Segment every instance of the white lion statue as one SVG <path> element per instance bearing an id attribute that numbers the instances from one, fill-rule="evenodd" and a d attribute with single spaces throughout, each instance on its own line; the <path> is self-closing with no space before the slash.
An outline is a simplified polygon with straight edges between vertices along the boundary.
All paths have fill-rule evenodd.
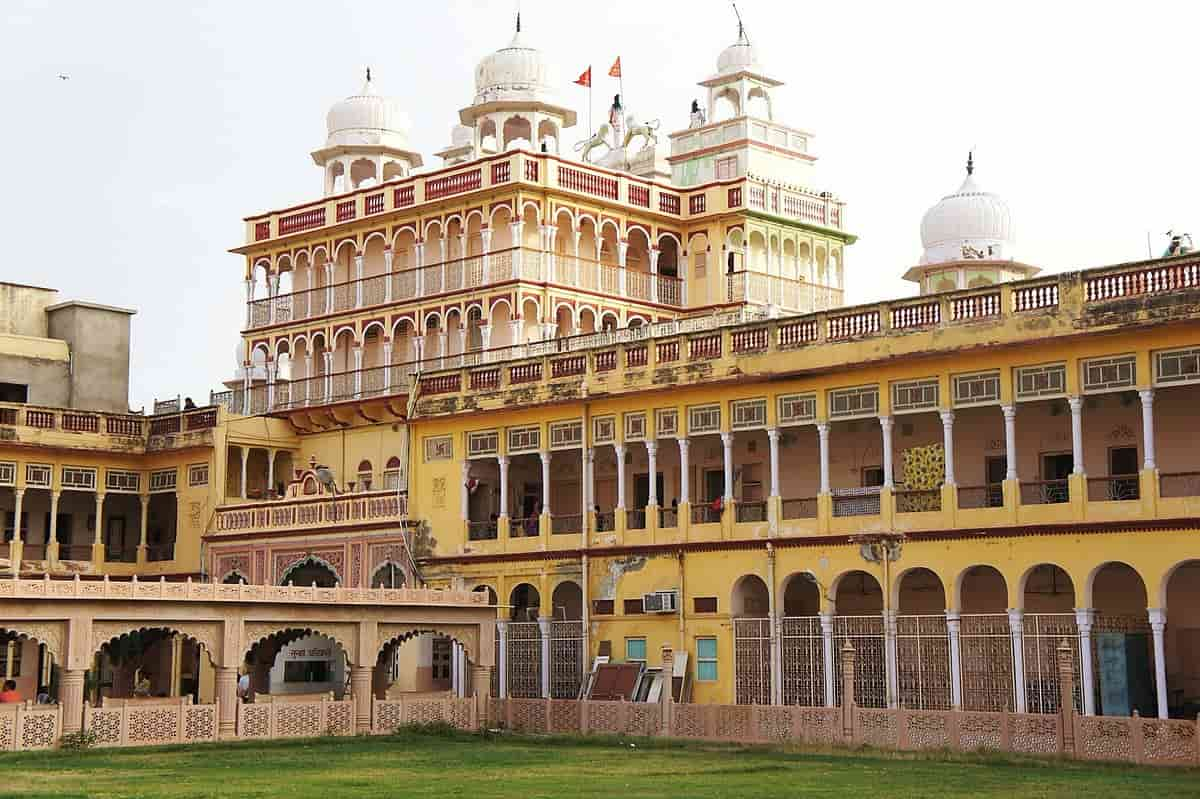
<path id="1" fill-rule="evenodd" d="M 660 125 L 660 120 L 656 119 L 639 124 L 635 124 L 635 119 L 633 115 L 628 115 L 626 122 L 626 131 L 622 145 L 623 149 L 628 149 L 631 142 L 635 137 L 641 136 L 645 138 L 646 142 L 643 149 L 657 145 L 657 137 L 656 132 Z"/>
<path id="2" fill-rule="evenodd" d="M 610 134 L 610 126 L 606 123 L 602 123 L 596 133 L 589 138 L 576 143 L 574 147 L 575 151 L 580 153 L 580 158 L 583 162 L 591 163 L 590 153 L 598 147 L 602 146 L 609 150 L 613 150 L 612 145 L 607 141 Z"/>

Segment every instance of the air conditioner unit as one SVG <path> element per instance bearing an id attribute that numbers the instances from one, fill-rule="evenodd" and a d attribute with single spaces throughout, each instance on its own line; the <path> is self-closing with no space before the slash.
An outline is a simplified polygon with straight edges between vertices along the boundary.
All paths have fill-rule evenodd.
<path id="1" fill-rule="evenodd" d="M 648 593 L 643 596 L 643 609 L 645 613 L 675 613 L 678 609 L 677 597 L 675 590 L 667 590 Z"/>

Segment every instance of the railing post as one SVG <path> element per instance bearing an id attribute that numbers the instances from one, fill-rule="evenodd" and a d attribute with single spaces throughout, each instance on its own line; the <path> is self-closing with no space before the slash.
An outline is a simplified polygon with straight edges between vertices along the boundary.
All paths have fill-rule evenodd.
<path id="1" fill-rule="evenodd" d="M 1057 662 L 1059 674 L 1060 692 L 1060 717 L 1062 728 L 1063 753 L 1074 758 L 1075 752 L 1075 739 L 1074 720 L 1075 710 L 1073 701 L 1074 667 L 1072 650 L 1067 640 L 1063 639 L 1057 649 Z"/>
<path id="2" fill-rule="evenodd" d="M 853 743 L 854 734 L 853 725 L 855 666 L 856 651 L 848 638 L 841 648 L 841 664 L 842 696 L 841 708 L 842 712 L 842 733 L 843 741 L 848 744 Z"/>
<path id="3" fill-rule="evenodd" d="M 674 732 L 673 713 L 674 702 L 673 693 L 673 682 L 674 660 L 673 650 L 670 646 L 664 645 L 661 650 L 661 663 L 663 679 L 662 703 L 661 707 L 662 713 L 662 719 L 660 734 L 664 737 L 673 737 Z"/>

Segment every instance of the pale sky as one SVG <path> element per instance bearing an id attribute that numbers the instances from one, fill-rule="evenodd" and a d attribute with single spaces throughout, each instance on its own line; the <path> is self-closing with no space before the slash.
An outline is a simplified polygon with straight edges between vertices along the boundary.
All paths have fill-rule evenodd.
<path id="1" fill-rule="evenodd" d="M 474 64 L 510 39 L 515 2 L 341 2 L 5 0 L 0 5 L 0 142 L 6 163 L 0 214 L 9 249 L 0 263 L 0 279 L 56 287 L 63 297 L 134 307 L 131 401 L 134 409 L 180 392 L 203 402 L 234 370 L 233 352 L 244 315 L 243 260 L 225 250 L 242 242 L 244 215 L 319 198 L 323 177 L 308 155 L 325 141 L 324 115 L 332 103 L 360 89 L 364 67 L 372 66 L 378 92 L 401 98 L 413 121 L 412 142 L 431 165 L 472 94 Z M 1157 255 L 1169 227 L 1200 235 L 1197 144 L 1197 63 L 1191 41 L 1200 25 L 1200 2 L 1159 2 L 779 2 L 740 0 L 748 33 L 768 71 L 786 83 L 775 94 L 778 121 L 815 132 L 817 190 L 832 190 L 848 203 L 847 225 L 860 239 L 846 255 L 848 302 L 855 303 L 915 293 L 899 276 L 920 257 L 919 224 L 925 209 L 960 185 L 967 150 L 975 146 L 978 183 L 1010 201 L 1017 233 L 1016 257 L 1054 272 L 1144 258 L 1150 231 Z M 617 87 L 606 71 L 618 54 L 624 66 L 627 109 L 672 131 L 686 126 L 688 106 L 737 30 L 729 4 L 715 0 L 587 3 L 523 0 L 526 38 L 558 64 L 562 99 L 578 108 L 581 124 L 563 133 L 566 147 L 585 131 L 587 93 L 570 82 L 592 63 L 599 118 Z"/>

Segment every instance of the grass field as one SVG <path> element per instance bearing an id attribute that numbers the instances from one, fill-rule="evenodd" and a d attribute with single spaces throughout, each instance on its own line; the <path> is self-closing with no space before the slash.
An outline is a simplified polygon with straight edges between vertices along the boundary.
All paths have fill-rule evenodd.
<path id="1" fill-rule="evenodd" d="M 289 799 L 366 797 L 583 798 L 768 797 L 786 796 L 847 797 L 1087 797 L 1091 799 L 1200 796 L 1200 770 L 1145 769 L 1064 761 L 972 756 L 831 752 L 669 743 L 642 739 L 590 741 L 509 737 L 485 739 L 465 733 L 438 735 L 406 733 L 394 736 L 206 745 L 184 748 L 35 753 L 0 756 L 0 796 L 47 797 L 285 797 Z"/>

